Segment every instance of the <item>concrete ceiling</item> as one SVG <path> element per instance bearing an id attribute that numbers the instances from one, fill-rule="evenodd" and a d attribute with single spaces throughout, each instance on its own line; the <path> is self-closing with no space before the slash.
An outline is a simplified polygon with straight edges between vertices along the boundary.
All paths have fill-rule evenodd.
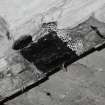
<path id="1" fill-rule="evenodd" d="M 58 22 L 59 28 L 72 27 L 73 27 L 79 23 L 85 20 L 95 11 L 96 11 L 101 8 L 105 5 L 105 0 L 0 0 L 0 15 L 5 18 L 8 23 L 9 24 L 11 29 L 13 29 L 17 27 L 23 23 L 24 23 L 29 20 L 33 17 L 37 20 L 36 15 L 41 15 L 42 17 L 41 19 L 44 21 L 50 21 L 57 20 Z M 98 17 L 99 19 L 99 15 L 95 15 Z M 100 12 L 97 13 L 100 14 Z M 101 18 L 102 20 L 102 17 Z"/>

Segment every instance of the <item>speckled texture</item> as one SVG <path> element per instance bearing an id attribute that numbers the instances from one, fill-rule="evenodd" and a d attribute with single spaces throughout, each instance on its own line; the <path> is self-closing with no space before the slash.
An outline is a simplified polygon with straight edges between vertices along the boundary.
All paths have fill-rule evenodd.
<path id="1" fill-rule="evenodd" d="M 90 29 L 89 25 L 93 25 L 97 26 L 101 33 L 105 36 L 105 0 L 0 0 L 0 15 L 5 19 L 7 23 L 5 25 L 5 20 L 3 24 L 2 18 L 0 18 L 0 57 L 6 57 L 10 55 L 11 51 L 14 52 L 14 51 L 10 49 L 13 41 L 17 39 L 21 36 L 25 34 L 30 34 L 36 38 L 37 34 L 40 34 L 40 28 L 42 23 L 46 22 L 57 21 L 58 27 L 61 32 L 62 28 L 65 35 L 65 32 L 71 33 L 74 38 L 78 36 L 81 39 L 80 31 L 82 36 L 86 35 L 85 41 L 81 40 L 75 40 L 80 44 L 74 43 L 73 45 L 74 49 L 78 50 L 78 54 L 81 54 L 81 52 L 84 52 L 84 49 L 82 49 L 85 45 L 85 51 L 89 48 L 94 46 L 95 44 L 93 41 L 94 39 L 97 44 L 97 40 L 99 37 L 95 37 L 96 32 L 90 32 L 91 28 Z M 11 105 L 105 105 L 105 53 L 105 49 L 100 52 L 96 52 L 78 61 L 79 62 L 67 67 L 68 71 L 67 72 L 61 71 L 50 77 L 49 80 L 39 86 L 32 89 L 18 97 L 4 104 Z M 2 93 L 6 93 L 10 90 L 15 87 L 20 87 L 22 79 L 26 81 L 28 77 L 32 79 L 32 76 L 30 70 L 30 66 L 24 73 L 23 71 L 24 67 L 22 62 L 20 63 L 14 60 L 9 62 L 9 68 L 6 61 L 0 59 L 0 84 L 0 88 L 5 89 L 0 92 L 0 100 Z M 81 27 L 80 23 L 87 20 L 92 14 L 96 18 L 101 22 L 95 21 L 97 20 L 92 19 L 86 24 Z M 8 30 L 8 27 L 13 39 L 10 41 L 4 38 Z M 14 78 L 12 81 L 11 77 L 14 75 L 20 74 L 21 78 Z M 79 23 L 79 29 L 76 33 L 77 28 L 72 28 L 78 25 Z M 1 82 L 1 78 L 7 77 Z M 1 73 L 3 70 L 4 74 Z M 99 43 L 102 41 L 100 39 Z M 79 46 L 79 48 L 74 46 Z M 31 65 L 32 69 L 34 67 Z M 8 22 L 8 26 L 7 25 Z"/>
<path id="2" fill-rule="evenodd" d="M 104 85 L 105 83 L 104 75 L 105 73 L 104 69 L 104 54 L 103 55 L 104 51 L 100 53 L 101 54 L 101 56 L 99 56 L 99 53 L 93 53 L 92 56 L 91 55 L 86 57 L 87 57 L 78 61 L 80 63 L 75 63 L 70 66 L 69 66 L 67 68 L 68 71 L 67 72 L 64 72 L 62 69 L 60 72 L 57 73 L 56 74 L 51 76 L 48 81 L 38 86 L 38 87 L 36 87 L 31 90 L 23 94 L 24 94 L 6 103 L 10 105 L 104 105 L 105 104 L 104 98 L 105 98 L 105 85 Z M 92 39 L 90 38 L 92 34 L 94 34 L 97 35 L 96 32 L 93 32 L 91 34 L 90 29 L 88 29 L 88 27 L 89 25 L 87 26 L 88 23 L 85 24 L 85 25 L 82 26 L 82 29 L 84 30 L 84 29 L 87 29 L 84 31 L 85 32 L 86 30 L 87 34 L 85 33 L 81 35 L 79 34 L 79 32 L 77 32 L 77 29 L 81 27 L 79 27 L 71 30 L 70 29 L 66 29 L 65 32 L 68 32 L 70 34 L 70 32 L 72 31 L 72 36 L 75 38 L 75 37 L 79 37 L 85 35 L 89 37 L 85 37 L 85 39 L 89 41 L 89 43 L 86 43 L 86 42 L 84 44 L 88 46 L 88 48 L 86 47 L 87 49 L 92 47 L 98 43 L 98 44 L 101 43 L 102 40 L 100 40 L 98 41 L 99 36 L 96 37 L 95 39 L 94 36 L 92 36 Z M 5 86 L 7 87 L 5 89 L 6 91 L 3 92 L 6 93 L 7 90 L 13 90 L 11 88 L 14 88 L 11 86 L 10 80 L 11 78 L 6 78 L 6 80 L 4 80 Z M 97 22 L 94 19 L 90 19 L 91 20 L 90 23 L 93 22 L 94 25 L 96 25 L 102 31 L 102 28 L 100 28 L 105 26 L 100 23 L 98 21 Z M 22 79 L 27 79 L 28 75 L 29 77 L 32 77 L 29 75 L 29 72 L 26 69 L 27 73 L 26 73 L 27 75 L 24 75 L 25 72 L 21 72 L 20 70 L 19 72 L 13 72 L 17 74 L 17 73 L 20 73 L 21 72 Z M 93 39 L 95 41 L 95 44 L 92 44 L 93 46 L 91 46 L 91 44 L 88 46 L 88 45 L 91 42 L 91 43 L 94 43 L 92 42 Z M 13 85 L 18 84 L 18 81 L 16 80 L 15 82 L 13 81 L 15 84 Z M 104 30 L 104 28 L 103 28 L 103 33 L 105 32 Z M 84 28 L 86 24 L 86 28 Z M 80 32 L 83 32 L 83 31 L 80 31 Z M 101 68 L 101 65 L 103 65 Z M 89 31 L 87 32 L 87 30 Z M 94 54 L 96 54 L 95 56 Z M 3 83 L 1 82 L 1 84 Z M 6 82 L 8 82 L 7 84 Z M 9 86 L 9 88 L 7 88 Z M 17 58 L 15 59 L 16 60 Z M 97 68 L 100 67 L 100 68 Z M 30 69 L 27 69 L 30 70 Z"/>

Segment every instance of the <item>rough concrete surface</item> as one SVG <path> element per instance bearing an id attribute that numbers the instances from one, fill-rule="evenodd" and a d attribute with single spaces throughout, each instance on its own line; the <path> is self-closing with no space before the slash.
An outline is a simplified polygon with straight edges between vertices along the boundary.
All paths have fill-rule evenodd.
<path id="1" fill-rule="evenodd" d="M 101 50 L 103 51 L 93 53 L 69 66 L 67 68 L 68 71 L 66 72 L 62 70 L 59 72 L 51 76 L 48 81 L 47 81 L 17 97 L 3 104 L 8 105 L 105 105 L 105 50 Z M 40 29 L 40 25 L 44 22 L 54 21 L 58 21 L 58 25 L 60 29 L 67 28 L 72 28 L 77 25 L 86 20 L 90 15 L 94 15 L 94 17 L 101 21 L 105 23 L 105 0 L 46 0 L 46 2 L 42 0 L 1 0 L 0 3 L 0 14 L 6 21 L 9 25 L 10 32 L 12 36 L 16 39 L 20 37 L 21 35 L 26 34 L 36 35 L 36 34 Z M 11 43 L 13 42 L 10 42 L 6 39 L 4 34 L 8 31 L 6 27 L 2 33 L 2 27 L 1 22 L 2 22 L 0 18 L 0 48 L 1 50 L 0 57 L 8 55 L 9 50 L 10 52 Z M 100 24 L 94 23 L 95 25 L 97 24 L 103 33 L 105 33 L 104 27 L 102 29 Z M 105 26 L 105 24 L 104 23 L 102 27 Z M 8 83 L 6 86 L 8 86 L 9 82 Z"/>
<path id="2" fill-rule="evenodd" d="M 100 70 L 93 67 L 87 67 L 87 65 L 81 64 L 77 62 L 67 67 L 68 71 L 66 72 L 63 71 L 63 70 L 50 77 L 49 80 L 42 84 L 37 87 L 36 87 L 20 96 L 6 103 L 8 105 L 105 105 L 105 77 L 105 70 L 100 71 Z"/>
<path id="3" fill-rule="evenodd" d="M 51 76 L 48 81 L 47 81 L 32 89 L 18 97 L 4 104 L 11 105 L 105 105 L 105 66 L 104 67 L 105 61 L 104 63 L 105 59 L 104 55 L 105 50 L 103 50 L 99 52 L 95 52 L 87 56 L 71 65 L 70 64 L 67 68 L 68 71 L 66 72 L 62 70 L 59 72 Z"/>

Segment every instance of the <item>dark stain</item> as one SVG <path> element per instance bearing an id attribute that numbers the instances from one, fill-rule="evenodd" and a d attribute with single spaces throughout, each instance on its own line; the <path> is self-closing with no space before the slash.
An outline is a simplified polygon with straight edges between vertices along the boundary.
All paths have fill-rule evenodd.
<path id="1" fill-rule="evenodd" d="M 51 96 L 51 93 L 50 92 L 46 92 L 47 97 L 48 96 Z"/>
<path id="2" fill-rule="evenodd" d="M 32 36 L 30 35 L 25 35 L 23 36 L 22 36 L 14 42 L 13 46 L 11 47 L 15 50 L 18 50 L 23 48 L 27 46 L 28 44 L 32 42 Z"/>
<path id="3" fill-rule="evenodd" d="M 52 32 L 51 32 L 38 40 L 37 43 L 33 43 L 35 42 L 31 43 L 28 47 L 26 47 L 23 49 L 21 51 L 22 56 L 29 61 L 35 64 L 38 69 L 43 72 L 44 72 L 44 73 L 56 68 L 56 67 L 61 66 L 63 66 L 61 65 L 69 60 L 70 61 L 71 61 L 77 57 L 78 57 L 75 52 L 71 50 L 71 49 L 67 47 L 67 43 L 64 42 L 58 37 L 56 32 L 54 31 Z"/>
<path id="4" fill-rule="evenodd" d="M 98 28 L 95 26 L 92 25 L 90 26 L 97 34 L 98 35 L 102 38 L 105 39 L 104 35 L 102 35 Z"/>
<path id="5" fill-rule="evenodd" d="M 11 40 L 10 32 L 8 30 L 6 34 L 8 40 Z"/>

